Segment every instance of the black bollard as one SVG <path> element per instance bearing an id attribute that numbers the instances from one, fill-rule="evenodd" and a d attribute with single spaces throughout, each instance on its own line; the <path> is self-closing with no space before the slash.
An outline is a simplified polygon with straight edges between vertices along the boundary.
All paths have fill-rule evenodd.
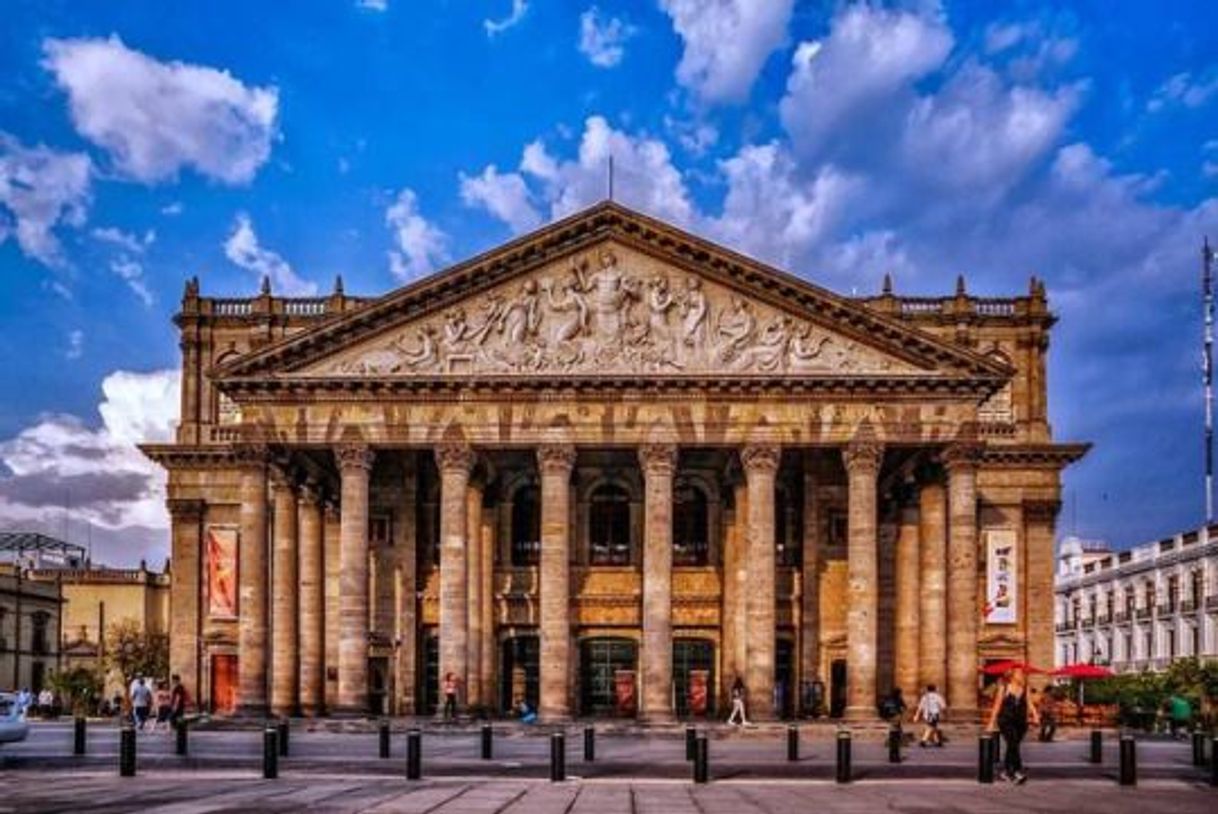
<path id="1" fill-rule="evenodd" d="M 565 735 L 559 731 L 551 734 L 550 751 L 550 782 L 560 782 L 565 780 Z"/>
<path id="2" fill-rule="evenodd" d="M 978 782 L 982 784 L 992 784 L 994 780 L 994 762 L 992 754 L 995 742 L 989 734 L 982 734 L 979 738 L 978 773 Z"/>
<path id="3" fill-rule="evenodd" d="M 1193 765 L 1197 767 L 1202 767 L 1206 765 L 1205 750 L 1205 734 L 1201 729 L 1197 729 L 1192 734 L 1192 747 Z"/>
<path id="4" fill-rule="evenodd" d="M 1214 787 L 1218 787 L 1218 737 L 1211 738 L 1210 749 L 1210 758 L 1209 763 L 1211 771 L 1210 774 L 1210 785 Z"/>
<path id="5" fill-rule="evenodd" d="M 1136 743 L 1132 735 L 1121 735 L 1119 743 L 1120 766 L 1119 771 L 1119 785 L 1124 786 L 1133 786 L 1137 785 L 1136 774 Z"/>
<path id="6" fill-rule="evenodd" d="M 1102 764 L 1102 731 L 1097 728 L 1091 730 L 1090 737 L 1090 745 L 1089 762 L 1093 764 Z"/>
<path id="7" fill-rule="evenodd" d="M 263 779 L 275 779 L 278 775 L 278 760 L 280 752 L 279 735 L 279 729 L 274 725 L 267 725 L 264 730 L 263 747 Z"/>
<path id="8" fill-rule="evenodd" d="M 793 762 L 799 760 L 799 731 L 797 726 L 791 725 L 787 731 L 787 760 Z"/>
<path id="9" fill-rule="evenodd" d="M 685 756 L 687 761 L 692 761 L 695 759 L 696 745 L 696 729 L 690 725 L 685 728 Z"/>
<path id="10" fill-rule="evenodd" d="M 593 726 L 589 726 L 584 728 L 583 739 L 584 762 L 594 762 L 595 758 L 595 730 Z"/>
<path id="11" fill-rule="evenodd" d="M 136 773 L 136 733 L 134 727 L 129 724 L 124 724 L 120 731 L 120 744 L 119 761 L 120 777 L 133 777 Z"/>
<path id="12" fill-rule="evenodd" d="M 480 755 L 482 760 L 491 760 L 493 751 L 493 732 L 492 728 L 489 724 L 481 727 Z"/>
<path id="13" fill-rule="evenodd" d="M 289 721 L 286 717 L 279 720 L 277 725 L 278 751 L 279 756 L 284 757 L 289 756 Z"/>
<path id="14" fill-rule="evenodd" d="M 992 763 L 996 765 L 1000 764 L 1002 760 L 1002 741 L 1000 732 L 993 732 L 989 734 L 992 741 L 991 748 Z"/>
<path id="15" fill-rule="evenodd" d="M 180 756 L 187 756 L 188 748 L 188 743 L 187 739 L 188 733 L 188 725 L 185 718 L 179 718 L 175 725 L 175 753 Z"/>
<path id="16" fill-rule="evenodd" d="M 389 720 L 380 720 L 378 727 L 378 750 L 379 758 L 384 759 L 389 759 L 391 752 L 391 734 Z"/>
<path id="17" fill-rule="evenodd" d="M 421 733 L 419 729 L 412 729 L 407 732 L 407 753 L 406 774 L 407 780 L 417 780 L 421 779 Z"/>
<path id="18" fill-rule="evenodd" d="M 86 719 L 82 716 L 76 716 L 74 720 L 74 746 L 73 751 L 74 755 L 86 755 L 86 728 L 87 724 Z"/>
<path id="19" fill-rule="evenodd" d="M 889 763 L 899 764 L 901 761 L 900 749 L 901 750 L 902 731 L 899 724 L 893 724 L 890 728 L 887 739 L 888 751 L 888 759 Z"/>
<path id="20" fill-rule="evenodd" d="M 850 783 L 852 779 L 851 754 L 851 733 L 847 729 L 842 729 L 837 732 L 836 743 L 836 782 L 840 784 Z"/>
<path id="21" fill-rule="evenodd" d="M 709 763 L 708 740 L 706 734 L 696 735 L 695 744 L 695 752 L 693 764 L 693 779 L 695 784 L 706 784 L 709 780 Z"/>

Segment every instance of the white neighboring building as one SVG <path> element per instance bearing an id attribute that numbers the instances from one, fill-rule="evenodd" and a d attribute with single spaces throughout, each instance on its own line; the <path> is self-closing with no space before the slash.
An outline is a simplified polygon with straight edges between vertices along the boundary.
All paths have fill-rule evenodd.
<path id="1" fill-rule="evenodd" d="M 1189 657 L 1218 658 L 1218 524 L 1119 552 L 1112 551 L 1106 543 L 1067 537 L 1060 543 L 1055 588 L 1055 659 L 1058 667 L 1068 663 L 1089 662 L 1110 666 L 1116 672 L 1163 669 L 1175 658 Z"/>

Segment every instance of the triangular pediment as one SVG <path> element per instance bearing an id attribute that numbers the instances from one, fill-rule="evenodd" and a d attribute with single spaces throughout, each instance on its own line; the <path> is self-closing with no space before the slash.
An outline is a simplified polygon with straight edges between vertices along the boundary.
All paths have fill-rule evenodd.
<path id="1" fill-rule="evenodd" d="M 992 361 L 950 345 L 863 306 L 611 203 L 601 205 L 432 277 L 389 294 L 355 311 L 232 363 L 217 371 L 220 379 L 426 379 L 526 377 L 773 376 L 961 377 L 1000 380 L 1010 373 Z"/>

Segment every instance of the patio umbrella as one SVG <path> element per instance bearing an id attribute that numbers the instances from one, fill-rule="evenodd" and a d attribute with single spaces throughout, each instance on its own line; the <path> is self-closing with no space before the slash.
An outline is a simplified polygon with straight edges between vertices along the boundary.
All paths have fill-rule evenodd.
<path id="1" fill-rule="evenodd" d="M 1112 677 L 1114 673 L 1106 667 L 1087 663 L 1078 663 L 1064 666 L 1053 671 L 1052 675 L 1062 677 L 1075 679 L 1078 683 L 1079 689 L 1079 713 L 1081 717 L 1084 701 L 1084 687 L 1087 680 Z"/>
<path id="2" fill-rule="evenodd" d="M 1048 672 L 1031 664 L 1015 660 L 1008 659 L 991 662 L 979 668 L 980 672 L 988 676 L 1000 676 L 1011 670 L 1020 669 L 1029 674 L 1036 673 L 1043 673 Z"/>

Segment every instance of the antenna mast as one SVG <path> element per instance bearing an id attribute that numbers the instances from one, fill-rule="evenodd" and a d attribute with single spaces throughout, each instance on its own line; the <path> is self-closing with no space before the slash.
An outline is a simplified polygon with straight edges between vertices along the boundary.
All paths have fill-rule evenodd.
<path id="1" fill-rule="evenodd" d="M 614 201 L 614 158 L 611 153 L 608 158 L 608 201 Z"/>
<path id="2" fill-rule="evenodd" d="M 1212 524 L 1214 520 L 1213 489 L 1213 360 L 1214 317 L 1213 251 L 1205 237 L 1202 248 L 1204 329 L 1203 365 L 1205 416 L 1205 516 L 1207 525 Z"/>

